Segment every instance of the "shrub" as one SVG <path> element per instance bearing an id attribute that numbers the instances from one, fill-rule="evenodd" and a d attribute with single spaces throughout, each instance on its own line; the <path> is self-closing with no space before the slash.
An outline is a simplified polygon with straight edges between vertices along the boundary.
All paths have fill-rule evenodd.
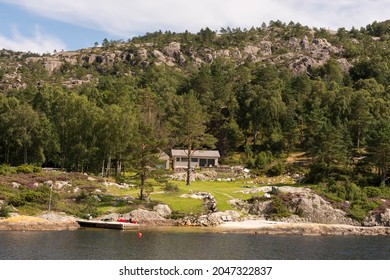
<path id="1" fill-rule="evenodd" d="M 15 169 L 16 168 L 13 168 L 8 165 L 2 164 L 4 165 L 0 165 L 0 175 L 3 175 L 12 174 L 16 172 Z"/>
<path id="2" fill-rule="evenodd" d="M 18 194 L 11 196 L 8 200 L 9 204 L 14 205 L 12 206 L 17 207 L 25 205 L 26 203 L 25 199 L 19 194 Z"/>
<path id="3" fill-rule="evenodd" d="M 6 218 L 10 216 L 9 214 L 10 212 L 10 207 L 5 203 L 3 203 L 0 207 L 0 217 L 4 217 Z"/>
<path id="4" fill-rule="evenodd" d="M 166 183 L 164 188 L 163 189 L 164 191 L 169 192 L 178 192 L 179 190 L 179 188 L 177 184 L 174 184 L 169 182 L 167 183 Z"/>
<path id="5" fill-rule="evenodd" d="M 364 190 L 365 194 L 370 198 L 374 197 L 378 197 L 382 195 L 381 189 L 374 187 L 365 187 Z"/>
<path id="6" fill-rule="evenodd" d="M 284 203 L 282 199 L 278 196 L 273 199 L 272 204 L 271 217 L 274 218 L 290 217 L 291 216 L 291 212 L 289 211 L 287 207 Z"/>
<path id="7" fill-rule="evenodd" d="M 346 182 L 345 183 L 345 188 L 347 192 L 346 199 L 352 201 L 356 200 L 364 198 L 363 197 L 363 193 L 362 189 L 355 184 L 348 181 Z"/>
<path id="8" fill-rule="evenodd" d="M 362 223 L 364 220 L 367 213 L 359 204 L 354 204 L 349 210 L 349 215 L 351 218 L 356 220 Z"/>
<path id="9" fill-rule="evenodd" d="M 347 192 L 344 186 L 341 182 L 336 182 L 332 184 L 328 188 L 330 192 L 339 198 L 345 200 Z"/>
<path id="10" fill-rule="evenodd" d="M 268 177 L 269 176 L 278 176 L 284 174 L 285 170 L 285 165 L 281 163 L 276 163 L 278 164 L 274 165 L 268 169 L 266 173 Z"/>
<path id="11" fill-rule="evenodd" d="M 16 168 L 16 172 L 19 174 L 27 174 L 34 173 L 34 166 L 25 164 L 21 165 L 17 167 Z"/>
<path id="12" fill-rule="evenodd" d="M 185 213 L 181 211 L 172 211 L 172 212 L 169 217 L 171 219 L 178 220 L 176 219 L 181 219 L 185 217 Z"/>
<path id="13" fill-rule="evenodd" d="M 10 204 L 11 204 L 16 207 L 23 206 L 29 203 L 32 203 L 42 205 L 46 205 L 49 203 L 50 195 L 50 188 L 46 186 L 42 186 L 36 189 L 30 189 L 24 188 L 20 190 L 20 192 L 9 197 L 8 202 Z M 59 198 L 59 195 L 56 193 L 52 193 L 52 200 L 51 202 L 53 206 Z"/>

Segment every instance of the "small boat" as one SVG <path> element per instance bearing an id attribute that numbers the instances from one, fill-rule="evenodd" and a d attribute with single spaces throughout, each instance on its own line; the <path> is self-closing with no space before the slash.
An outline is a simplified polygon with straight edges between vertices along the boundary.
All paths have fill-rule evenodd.
<path id="1" fill-rule="evenodd" d="M 77 220 L 77 222 L 81 227 L 85 227 L 102 228 L 111 229 L 128 230 L 138 228 L 140 227 L 140 225 L 136 223 L 127 222 L 119 221 L 109 221 L 89 220 Z"/>

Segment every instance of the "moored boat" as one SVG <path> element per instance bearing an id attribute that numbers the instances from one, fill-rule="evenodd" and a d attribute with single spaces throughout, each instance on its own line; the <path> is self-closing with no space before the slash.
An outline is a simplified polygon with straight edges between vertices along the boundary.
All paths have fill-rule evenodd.
<path id="1" fill-rule="evenodd" d="M 89 220 L 77 220 L 77 223 L 82 227 L 87 227 L 102 228 L 113 229 L 126 230 L 138 228 L 140 227 L 140 225 L 136 223 L 125 222 L 119 221 L 109 221 Z"/>

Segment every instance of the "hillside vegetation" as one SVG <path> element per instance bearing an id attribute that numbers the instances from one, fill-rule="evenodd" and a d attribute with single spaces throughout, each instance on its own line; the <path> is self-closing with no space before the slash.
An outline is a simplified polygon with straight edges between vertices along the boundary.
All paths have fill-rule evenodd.
<path id="1" fill-rule="evenodd" d="M 336 31 L 309 28 L 293 22 L 287 24 L 277 21 L 247 30 L 227 28 L 216 32 L 206 28 L 195 34 L 189 33 L 155 32 L 126 41 L 104 41 L 90 48 L 74 51 L 56 51 L 52 54 L 41 55 L 0 50 L 0 162 L 2 169 L 23 164 L 61 168 L 65 170 L 113 176 L 125 181 L 124 171 L 135 172 L 147 196 L 147 179 L 153 176 L 153 168 L 158 162 L 157 153 L 176 147 L 196 149 L 215 148 L 221 152 L 223 165 L 242 165 L 252 170 L 253 174 L 273 176 L 289 173 L 305 178 L 301 182 L 319 183 L 336 197 L 346 196 L 351 188 L 375 187 L 383 193 L 390 180 L 390 21 L 372 23 L 365 28 L 348 30 L 342 28 Z M 294 160 L 295 164 L 287 164 L 290 154 L 302 154 L 305 160 Z M 365 207 L 363 201 L 355 200 L 357 211 Z"/>

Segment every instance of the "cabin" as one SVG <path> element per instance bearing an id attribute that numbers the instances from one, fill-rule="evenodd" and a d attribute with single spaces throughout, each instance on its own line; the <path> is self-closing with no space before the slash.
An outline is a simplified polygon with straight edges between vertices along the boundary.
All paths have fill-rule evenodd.
<path id="1" fill-rule="evenodd" d="M 167 169 L 167 171 L 170 167 L 170 156 L 166 153 L 160 150 L 158 157 L 159 158 L 158 165 L 157 163 L 156 168 L 161 169 Z"/>
<path id="2" fill-rule="evenodd" d="M 191 168 L 212 167 L 219 165 L 218 160 L 220 158 L 220 154 L 218 150 L 196 150 L 191 152 Z M 187 169 L 188 165 L 188 151 L 184 150 L 172 149 L 171 151 L 170 160 L 172 165 L 171 166 L 173 170 L 178 169 Z"/>

